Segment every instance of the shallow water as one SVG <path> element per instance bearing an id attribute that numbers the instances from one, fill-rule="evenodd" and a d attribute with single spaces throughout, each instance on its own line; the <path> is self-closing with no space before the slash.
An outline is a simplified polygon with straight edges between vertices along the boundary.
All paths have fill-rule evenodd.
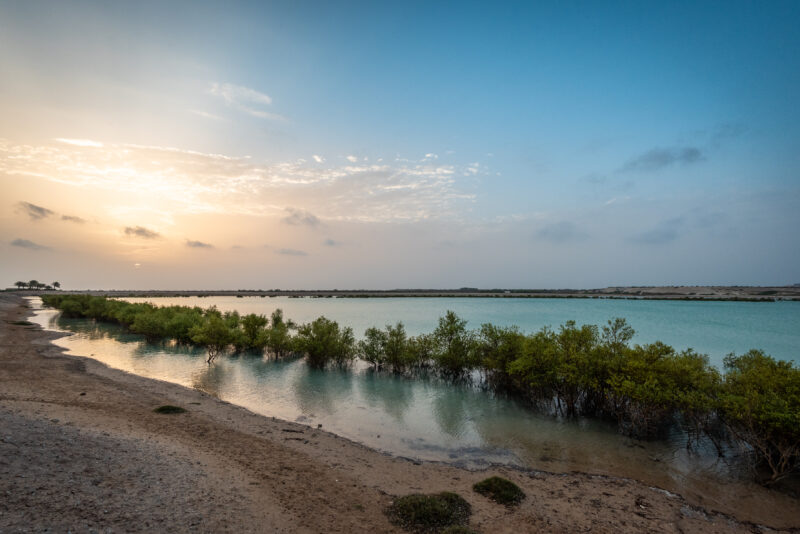
<path id="1" fill-rule="evenodd" d="M 143 337 L 125 333 L 120 327 L 97 324 L 89 320 L 64 319 L 54 310 L 42 309 L 37 298 L 35 321 L 50 329 L 75 333 L 54 342 L 72 354 L 90 356 L 114 368 L 195 388 L 260 414 L 317 426 L 385 452 L 418 459 L 454 462 L 471 467 L 497 462 L 552 471 L 580 471 L 629 477 L 682 494 L 699 496 L 708 503 L 745 499 L 762 490 L 750 483 L 740 467 L 718 460 L 708 443 L 691 452 L 686 449 L 685 435 L 677 431 L 663 441 L 645 442 L 623 438 L 614 427 L 595 420 L 563 421 L 537 413 L 515 401 L 468 385 L 455 385 L 432 379 L 409 379 L 372 371 L 361 362 L 349 370 L 313 370 L 299 359 L 281 361 L 246 355 L 220 357 L 212 366 L 205 363 L 205 353 L 200 349 L 144 343 Z M 280 305 L 289 317 L 302 322 L 324 314 L 360 331 L 362 326 L 404 319 L 411 333 L 432 330 L 440 310 L 454 309 L 475 324 L 481 303 L 456 299 L 426 308 L 422 299 L 367 299 L 363 303 L 325 299 L 273 299 L 197 298 L 199 305 L 267 314 Z M 528 331 L 544 324 L 561 324 L 562 316 L 596 324 L 599 313 L 606 317 L 625 316 L 654 330 L 666 312 L 657 308 L 661 304 L 673 312 L 698 303 L 615 303 L 611 311 L 592 301 L 569 302 L 548 314 L 540 310 L 541 301 L 505 301 L 489 310 L 480 319 L 502 324 L 519 324 Z M 701 303 L 709 309 L 701 314 L 707 325 L 718 321 L 724 331 L 745 321 L 722 303 Z M 733 303 L 750 305 L 768 314 L 780 310 L 784 320 L 770 330 L 788 338 L 798 334 L 785 332 L 785 314 L 797 314 L 800 304 Z M 710 332 L 709 337 L 720 351 L 746 350 L 741 346 L 719 349 L 719 341 L 727 336 Z M 192 299 L 149 299 L 160 303 L 196 304 Z M 576 317 L 582 303 L 590 308 Z M 661 331 L 676 333 L 680 328 L 674 326 Z M 357 312 L 358 304 L 366 304 L 361 316 Z M 684 346 L 662 335 L 656 338 Z M 528 312 L 515 318 L 513 309 Z M 637 309 L 640 316 L 624 312 Z M 418 314 L 409 312 L 416 303 Z M 689 332 L 697 334 L 696 324 Z"/>

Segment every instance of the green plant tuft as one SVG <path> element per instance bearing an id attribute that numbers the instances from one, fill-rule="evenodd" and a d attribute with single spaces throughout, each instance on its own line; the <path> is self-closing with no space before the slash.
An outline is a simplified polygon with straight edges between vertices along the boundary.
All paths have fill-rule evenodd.
<path id="1" fill-rule="evenodd" d="M 161 414 L 171 414 L 184 413 L 188 410 L 178 406 L 168 405 L 163 405 L 154 409 L 154 412 Z"/>
<path id="2" fill-rule="evenodd" d="M 511 506 L 519 504 L 525 497 L 525 493 L 517 485 L 510 481 L 501 477 L 493 476 L 475 484 L 473 488 L 477 493 L 481 494 L 498 503 L 507 506 Z"/>
<path id="3" fill-rule="evenodd" d="M 467 524 L 471 511 L 471 505 L 460 496 L 451 492 L 442 492 L 442 493 L 426 495 L 422 494 L 413 494 L 397 498 L 387 510 L 387 515 L 392 523 L 407 530 L 418 533 L 438 533 L 447 528 Z"/>
<path id="4" fill-rule="evenodd" d="M 459 525 L 457 526 L 452 526 L 448 527 L 441 531 L 441 534 L 479 534 L 478 532 L 469 528 L 464 526 Z"/>

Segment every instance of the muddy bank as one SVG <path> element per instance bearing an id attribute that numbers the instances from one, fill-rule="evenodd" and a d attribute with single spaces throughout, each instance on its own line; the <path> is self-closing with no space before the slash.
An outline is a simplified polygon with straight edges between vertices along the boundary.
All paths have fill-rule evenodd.
<path id="1" fill-rule="evenodd" d="M 397 532 L 382 513 L 393 496 L 416 492 L 457 491 L 474 506 L 470 527 L 482 532 L 644 532 L 750 532 L 757 523 L 779 529 L 800 526 L 800 506 L 739 506 L 728 515 L 698 507 L 682 498 L 629 479 L 576 474 L 555 474 L 498 468 L 475 472 L 435 463 L 414 462 L 381 454 L 318 429 L 258 416 L 197 391 L 116 371 L 90 359 L 65 356 L 48 341 L 53 334 L 13 322 L 25 319 L 28 313 L 21 298 L 5 294 L 0 299 L 0 489 L 0 532 L 107 529 L 114 531 Z M 509 510 L 471 492 L 472 483 L 494 474 L 513 479 L 529 495 L 518 509 Z M 188 408 L 185 414 L 158 415 L 152 409 L 167 403 Z"/>

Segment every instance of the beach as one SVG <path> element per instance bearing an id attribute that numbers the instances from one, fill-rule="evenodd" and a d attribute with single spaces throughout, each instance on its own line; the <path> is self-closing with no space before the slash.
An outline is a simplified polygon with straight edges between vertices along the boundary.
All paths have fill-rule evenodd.
<path id="1" fill-rule="evenodd" d="M 388 521 L 384 511 L 394 497 L 412 493 L 457 492 L 473 505 L 469 528 L 482 532 L 753 532 L 762 526 L 790 531 L 800 527 L 800 506 L 731 506 L 726 509 L 705 509 L 702 504 L 631 479 L 576 473 L 552 473 L 500 467 L 474 471 L 440 463 L 393 457 L 316 428 L 257 415 L 202 392 L 112 369 L 92 359 L 65 355 L 49 341 L 57 334 L 21 323 L 31 314 L 24 299 L 16 294 L 0 295 L 0 495 L 0 532 L 62 531 L 173 532 L 402 532 Z M 517 508 L 505 508 L 473 492 L 472 484 L 495 474 L 516 482 L 528 496 Z M 162 405 L 182 406 L 187 413 L 159 415 L 152 410 Z M 788 497 L 776 495 L 776 503 L 785 503 Z"/>

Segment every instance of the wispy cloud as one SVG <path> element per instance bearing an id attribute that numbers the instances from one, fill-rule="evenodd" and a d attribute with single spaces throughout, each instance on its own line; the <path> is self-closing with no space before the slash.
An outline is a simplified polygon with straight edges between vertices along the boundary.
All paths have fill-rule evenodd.
<path id="1" fill-rule="evenodd" d="M 328 238 L 323 241 L 323 245 L 325 246 L 332 247 L 336 247 L 341 245 L 341 243 L 334 240 L 330 238 Z"/>
<path id="2" fill-rule="evenodd" d="M 253 116 L 264 119 L 283 121 L 287 120 L 283 116 L 264 110 L 263 106 L 271 106 L 272 102 L 272 98 L 268 95 L 251 88 L 225 83 L 212 83 L 210 93 L 220 98 L 228 105 Z"/>
<path id="3" fill-rule="evenodd" d="M 325 161 L 326 160 L 322 157 L 318 155 L 314 154 L 312 157 L 316 163 L 324 163 Z"/>
<path id="4" fill-rule="evenodd" d="M 18 202 L 18 205 L 25 214 L 29 216 L 33 220 L 40 220 L 51 216 L 55 214 L 55 212 L 49 209 L 27 202 Z"/>
<path id="5" fill-rule="evenodd" d="M 100 148 L 104 146 L 103 143 L 97 141 L 84 139 L 55 138 L 55 140 L 61 143 L 81 147 Z"/>
<path id="6" fill-rule="evenodd" d="M 311 213 L 306 211 L 293 208 L 286 208 L 286 211 L 290 214 L 280 220 L 287 224 L 297 226 L 305 226 L 316 227 L 321 223 L 318 217 Z"/>
<path id="7" fill-rule="evenodd" d="M 325 221 L 377 221 L 386 222 L 452 219 L 458 217 L 476 198 L 470 190 L 475 185 L 462 177 L 470 173 L 466 167 L 435 162 L 404 160 L 369 164 L 356 162 L 324 163 L 296 161 L 264 163 L 245 158 L 169 147 L 126 144 L 108 144 L 88 156 L 85 147 L 61 144 L 33 146 L 12 144 L 0 138 L 0 173 L 21 178 L 33 177 L 73 187 L 111 191 L 123 198 L 129 195 L 147 195 L 169 205 L 169 215 L 215 213 L 286 217 L 285 206 L 295 206 Z"/>
<path id="8" fill-rule="evenodd" d="M 189 110 L 189 112 L 195 115 L 208 119 L 212 120 L 221 121 L 226 120 L 221 117 L 217 115 L 205 111 L 199 110 Z"/>
<path id="9" fill-rule="evenodd" d="M 186 246 L 190 248 L 210 249 L 214 248 L 212 244 L 194 240 L 187 240 L 186 242 Z"/>
<path id="10" fill-rule="evenodd" d="M 283 248 L 276 250 L 276 254 L 291 256 L 305 256 L 309 255 L 305 251 L 288 248 Z"/>
<path id="11" fill-rule="evenodd" d="M 679 148 L 655 148 L 636 157 L 623 166 L 621 172 L 642 171 L 655 171 L 678 164 L 687 165 L 703 161 L 705 158 L 701 149 L 694 147 L 683 147 Z"/>
<path id="12" fill-rule="evenodd" d="M 50 247 L 36 243 L 26 239 L 19 238 L 12 240 L 10 245 L 31 250 L 39 251 L 44 250 L 50 250 Z"/>
<path id="13" fill-rule="evenodd" d="M 159 233 L 141 226 L 129 227 L 125 227 L 124 231 L 125 235 L 143 238 L 148 239 L 155 239 L 160 237 Z"/>
<path id="14" fill-rule="evenodd" d="M 62 215 L 61 220 L 64 221 L 80 224 L 82 224 L 86 223 L 86 220 L 82 218 L 77 216 L 67 215 Z"/>
<path id="15" fill-rule="evenodd" d="M 359 158 L 353 155 L 349 155 L 345 157 L 346 160 L 352 163 L 357 163 Z"/>

